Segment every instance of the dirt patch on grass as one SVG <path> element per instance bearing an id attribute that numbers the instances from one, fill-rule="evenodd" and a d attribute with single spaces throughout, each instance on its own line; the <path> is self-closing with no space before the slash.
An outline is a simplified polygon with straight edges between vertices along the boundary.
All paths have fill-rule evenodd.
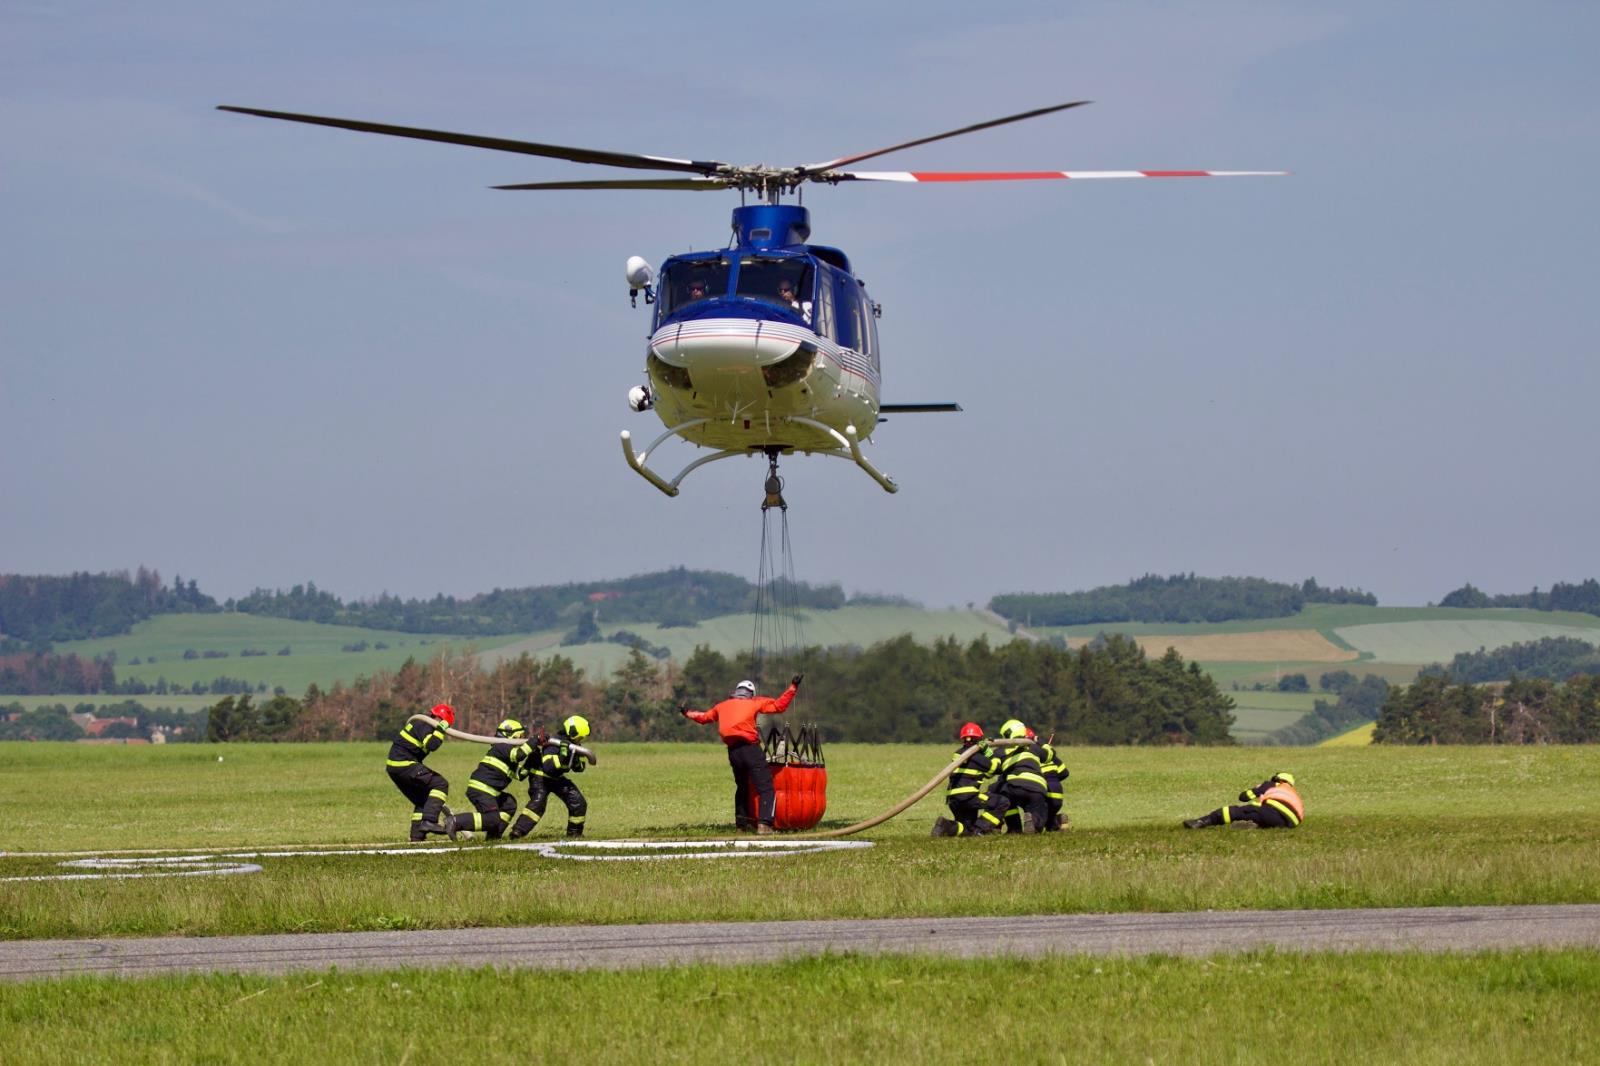
<path id="1" fill-rule="evenodd" d="M 1217 662 L 1349 662 L 1358 659 L 1358 652 L 1338 647 L 1315 630 L 1287 629 L 1247 633 L 1167 636 L 1155 635 L 1135 638 L 1147 655 L 1154 657 L 1164 655 L 1168 647 L 1174 647 L 1184 659 Z"/>

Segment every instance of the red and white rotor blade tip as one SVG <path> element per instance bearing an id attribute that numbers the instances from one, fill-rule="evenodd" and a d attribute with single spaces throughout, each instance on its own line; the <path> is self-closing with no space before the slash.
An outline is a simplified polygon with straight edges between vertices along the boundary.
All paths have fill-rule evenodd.
<path id="1" fill-rule="evenodd" d="M 837 176 L 843 180 L 880 181 L 910 183 L 1041 180 L 1085 180 L 1142 178 L 1267 176 L 1287 176 L 1289 171 L 1150 170 L 1130 170 L 1123 171 L 930 172 L 892 171 L 856 172 L 839 172 Z"/>

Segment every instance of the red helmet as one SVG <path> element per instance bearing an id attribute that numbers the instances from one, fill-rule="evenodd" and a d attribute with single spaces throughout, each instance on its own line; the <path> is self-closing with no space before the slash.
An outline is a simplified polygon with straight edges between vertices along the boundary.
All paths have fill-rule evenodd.
<path id="1" fill-rule="evenodd" d="M 456 719 L 456 715 L 452 706 L 446 703 L 441 703 L 431 708 L 431 714 L 434 718 L 443 722 L 448 726 L 454 726 Z"/>
<path id="2" fill-rule="evenodd" d="M 1028 727 L 1025 732 L 1026 737 L 1031 740 L 1038 738 L 1033 728 Z"/>
<path id="3" fill-rule="evenodd" d="M 968 722 L 961 726 L 957 737 L 962 740 L 975 739 L 981 739 L 984 735 L 984 730 L 980 725 L 974 722 Z"/>

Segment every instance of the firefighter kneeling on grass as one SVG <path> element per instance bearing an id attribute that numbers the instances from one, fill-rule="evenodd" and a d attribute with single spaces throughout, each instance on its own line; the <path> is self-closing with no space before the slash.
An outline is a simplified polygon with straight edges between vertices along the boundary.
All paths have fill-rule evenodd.
<path id="1" fill-rule="evenodd" d="M 545 814 L 549 795 L 553 793 L 565 804 L 568 814 L 566 833 L 567 837 L 581 837 L 584 833 L 587 805 L 584 795 L 568 774 L 583 772 L 586 764 L 585 756 L 578 744 L 590 735 L 590 727 L 586 718 L 574 714 L 563 722 L 561 736 L 545 738 L 536 763 L 530 760 L 526 767 L 529 784 L 529 805 L 518 814 L 509 834 L 512 839 L 518 839 L 533 831 Z"/>
<path id="2" fill-rule="evenodd" d="M 983 780 L 999 772 L 1000 758 L 984 739 L 984 731 L 978 723 L 967 722 L 958 731 L 958 748 L 955 757 L 976 744 L 977 749 L 957 766 L 949 775 L 945 800 L 952 817 L 938 817 L 931 832 L 934 837 L 960 836 L 969 834 L 982 835 L 1002 829 L 1005 809 L 1009 804 L 983 789 Z"/>
<path id="3" fill-rule="evenodd" d="M 1236 825 L 1265 828 L 1295 828 L 1304 820 L 1304 803 L 1296 789 L 1294 775 L 1280 771 L 1255 788 L 1240 793 L 1238 805 L 1225 806 L 1204 816 L 1184 821 L 1183 826 L 1193 829 L 1222 825 Z"/>
<path id="4" fill-rule="evenodd" d="M 533 746 L 527 739 L 527 730 L 519 720 L 507 718 L 496 729 L 497 742 L 490 747 L 473 772 L 465 793 L 475 809 L 473 813 L 459 813 L 445 826 L 453 840 L 463 832 L 474 830 L 483 832 L 488 839 L 499 839 L 512 822 L 519 805 L 508 791 L 513 781 L 525 775 L 524 764 L 533 753 Z"/>
<path id="5" fill-rule="evenodd" d="M 1033 742 L 1011 746 L 1001 758 L 996 791 L 1010 803 L 1005 813 L 1008 831 L 1028 834 L 1042 831 L 1049 821 L 1048 784 L 1044 775 L 1039 751 Z M 1027 739 L 1028 729 L 1023 722 L 1012 718 L 1001 726 L 1000 735 L 1006 739 Z"/>

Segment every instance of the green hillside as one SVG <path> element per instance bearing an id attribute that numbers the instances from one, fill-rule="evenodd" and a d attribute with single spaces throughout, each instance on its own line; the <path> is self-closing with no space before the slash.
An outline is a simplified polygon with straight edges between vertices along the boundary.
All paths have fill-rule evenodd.
<path id="1" fill-rule="evenodd" d="M 161 677 L 182 687 L 224 676 L 300 694 L 311 681 L 323 686 L 398 667 L 411 655 L 424 660 L 450 644 L 483 649 L 519 639 L 515 636 L 478 638 L 469 642 L 457 637 L 401 633 L 229 613 L 163 615 L 135 625 L 130 634 L 57 644 L 57 653 L 93 657 L 115 651 L 117 679 L 136 679 L 153 685 Z M 184 659 L 186 650 L 203 656 L 206 651 L 227 653 L 226 657 Z M 340 650 L 364 642 L 368 648 L 357 653 Z M 266 655 L 241 656 L 246 649 L 265 651 Z M 289 655 L 277 654 L 288 646 Z"/>

